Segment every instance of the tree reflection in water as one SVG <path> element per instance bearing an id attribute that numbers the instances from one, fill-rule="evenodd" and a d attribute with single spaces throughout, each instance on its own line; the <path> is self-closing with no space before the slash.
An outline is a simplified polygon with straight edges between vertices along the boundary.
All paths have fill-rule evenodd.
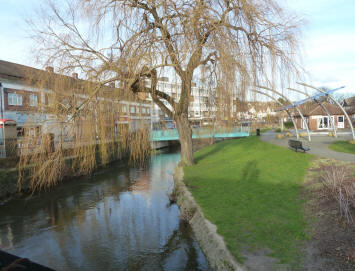
<path id="1" fill-rule="evenodd" d="M 91 177 L 87 177 L 64 183 L 48 193 L 37 194 L 28 199 L 14 200 L 5 205 L 0 207 L 0 248 L 58 270 L 208 270 L 207 263 L 201 251 L 193 237 L 189 226 L 179 221 L 179 211 L 176 205 L 169 206 L 169 200 L 166 193 L 171 191 L 173 186 L 172 173 L 179 159 L 179 154 L 171 153 L 154 156 L 146 169 L 136 168 L 130 168 L 125 165 L 117 163 L 110 168 L 103 170 Z"/>

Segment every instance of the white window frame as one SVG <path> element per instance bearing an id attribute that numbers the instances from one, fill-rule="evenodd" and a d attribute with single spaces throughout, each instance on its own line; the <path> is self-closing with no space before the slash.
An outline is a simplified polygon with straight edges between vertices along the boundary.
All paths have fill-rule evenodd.
<path id="1" fill-rule="evenodd" d="M 341 116 L 337 116 L 337 128 L 341 128 L 341 129 L 345 127 L 345 122 L 344 117 L 342 114 Z M 339 118 L 342 118 L 342 122 L 339 122 Z"/>
<path id="2" fill-rule="evenodd" d="M 135 114 L 136 112 L 135 106 L 130 106 L 130 112 L 131 114 Z"/>
<path id="3" fill-rule="evenodd" d="M 302 128 L 303 129 L 307 129 L 306 125 L 307 126 L 309 127 L 309 118 L 308 117 L 304 117 L 304 118 L 306 122 L 306 124 L 301 118 Z M 317 124 L 318 126 L 318 123 Z"/>
<path id="4" fill-rule="evenodd" d="M 317 130 L 324 130 L 332 128 L 332 124 L 334 121 L 334 115 L 333 117 L 332 115 L 330 120 L 328 116 L 321 116 L 317 117 Z M 327 125 L 328 123 L 327 127 L 320 127 L 320 123 L 322 119 L 324 122 L 325 117 L 327 120 Z"/>
<path id="5" fill-rule="evenodd" d="M 38 105 L 38 96 L 35 94 L 30 94 L 29 99 L 29 105 L 33 107 L 37 107 Z"/>
<path id="6" fill-rule="evenodd" d="M 22 96 L 21 94 L 13 93 L 8 93 L 8 105 L 21 106 L 22 106 Z"/>
<path id="7" fill-rule="evenodd" d="M 127 106 L 126 105 L 122 105 L 122 113 L 127 113 Z"/>

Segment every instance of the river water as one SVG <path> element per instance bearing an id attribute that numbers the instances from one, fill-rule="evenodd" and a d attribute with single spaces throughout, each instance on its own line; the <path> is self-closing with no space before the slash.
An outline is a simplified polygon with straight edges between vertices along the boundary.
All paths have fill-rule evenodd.
<path id="1" fill-rule="evenodd" d="M 193 236 L 189 226 L 179 220 L 179 208 L 175 205 L 169 205 L 169 200 L 166 193 L 171 192 L 173 187 L 172 173 L 180 158 L 179 153 L 162 153 L 152 157 L 147 169 L 129 167 L 122 163 L 115 163 L 109 168 L 97 172 L 94 176 L 81 178 L 63 183 L 51 191 L 35 195 L 26 199 L 15 199 L 0 207 L 0 249 L 5 251 L 31 260 L 57 270 L 208 270 L 208 266 L 205 258 Z"/>

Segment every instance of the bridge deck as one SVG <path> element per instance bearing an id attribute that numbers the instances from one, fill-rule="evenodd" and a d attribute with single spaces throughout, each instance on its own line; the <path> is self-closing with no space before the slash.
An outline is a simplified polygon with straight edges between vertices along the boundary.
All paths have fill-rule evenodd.
<path id="1" fill-rule="evenodd" d="M 197 129 L 193 129 L 193 133 L 192 137 L 193 139 L 202 138 L 212 138 L 210 137 L 219 138 L 230 138 L 245 137 L 249 136 L 249 132 L 248 130 L 240 129 L 233 129 L 229 131 L 220 131 L 213 133 L 212 131 L 208 130 Z M 168 141 L 179 140 L 178 132 L 177 129 L 169 129 L 167 130 L 155 130 L 151 131 L 150 140 L 151 141 Z"/>

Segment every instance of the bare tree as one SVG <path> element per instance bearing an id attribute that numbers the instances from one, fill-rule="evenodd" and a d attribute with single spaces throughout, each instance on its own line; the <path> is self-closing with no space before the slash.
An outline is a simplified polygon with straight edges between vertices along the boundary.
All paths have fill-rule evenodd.
<path id="1" fill-rule="evenodd" d="M 183 165 L 193 165 L 192 134 L 188 118 L 188 110 L 193 78 L 201 75 L 206 67 L 213 71 L 210 76 L 214 76 L 214 80 L 219 97 L 236 90 L 243 96 L 250 86 L 262 81 L 271 82 L 277 74 L 281 74 L 287 78 L 297 67 L 294 61 L 299 22 L 296 17 L 286 13 L 274 0 L 115 0 L 69 0 L 60 5 L 53 0 L 48 0 L 36 19 L 31 23 L 38 46 L 39 55 L 47 63 L 60 67 L 62 72 L 67 73 L 75 71 L 87 79 L 97 82 L 117 82 L 122 89 L 135 93 L 147 92 L 164 113 L 176 122 L 181 145 L 181 161 Z M 157 88 L 158 73 L 174 74 L 179 78 L 181 85 L 180 100 L 175 99 Z"/>

